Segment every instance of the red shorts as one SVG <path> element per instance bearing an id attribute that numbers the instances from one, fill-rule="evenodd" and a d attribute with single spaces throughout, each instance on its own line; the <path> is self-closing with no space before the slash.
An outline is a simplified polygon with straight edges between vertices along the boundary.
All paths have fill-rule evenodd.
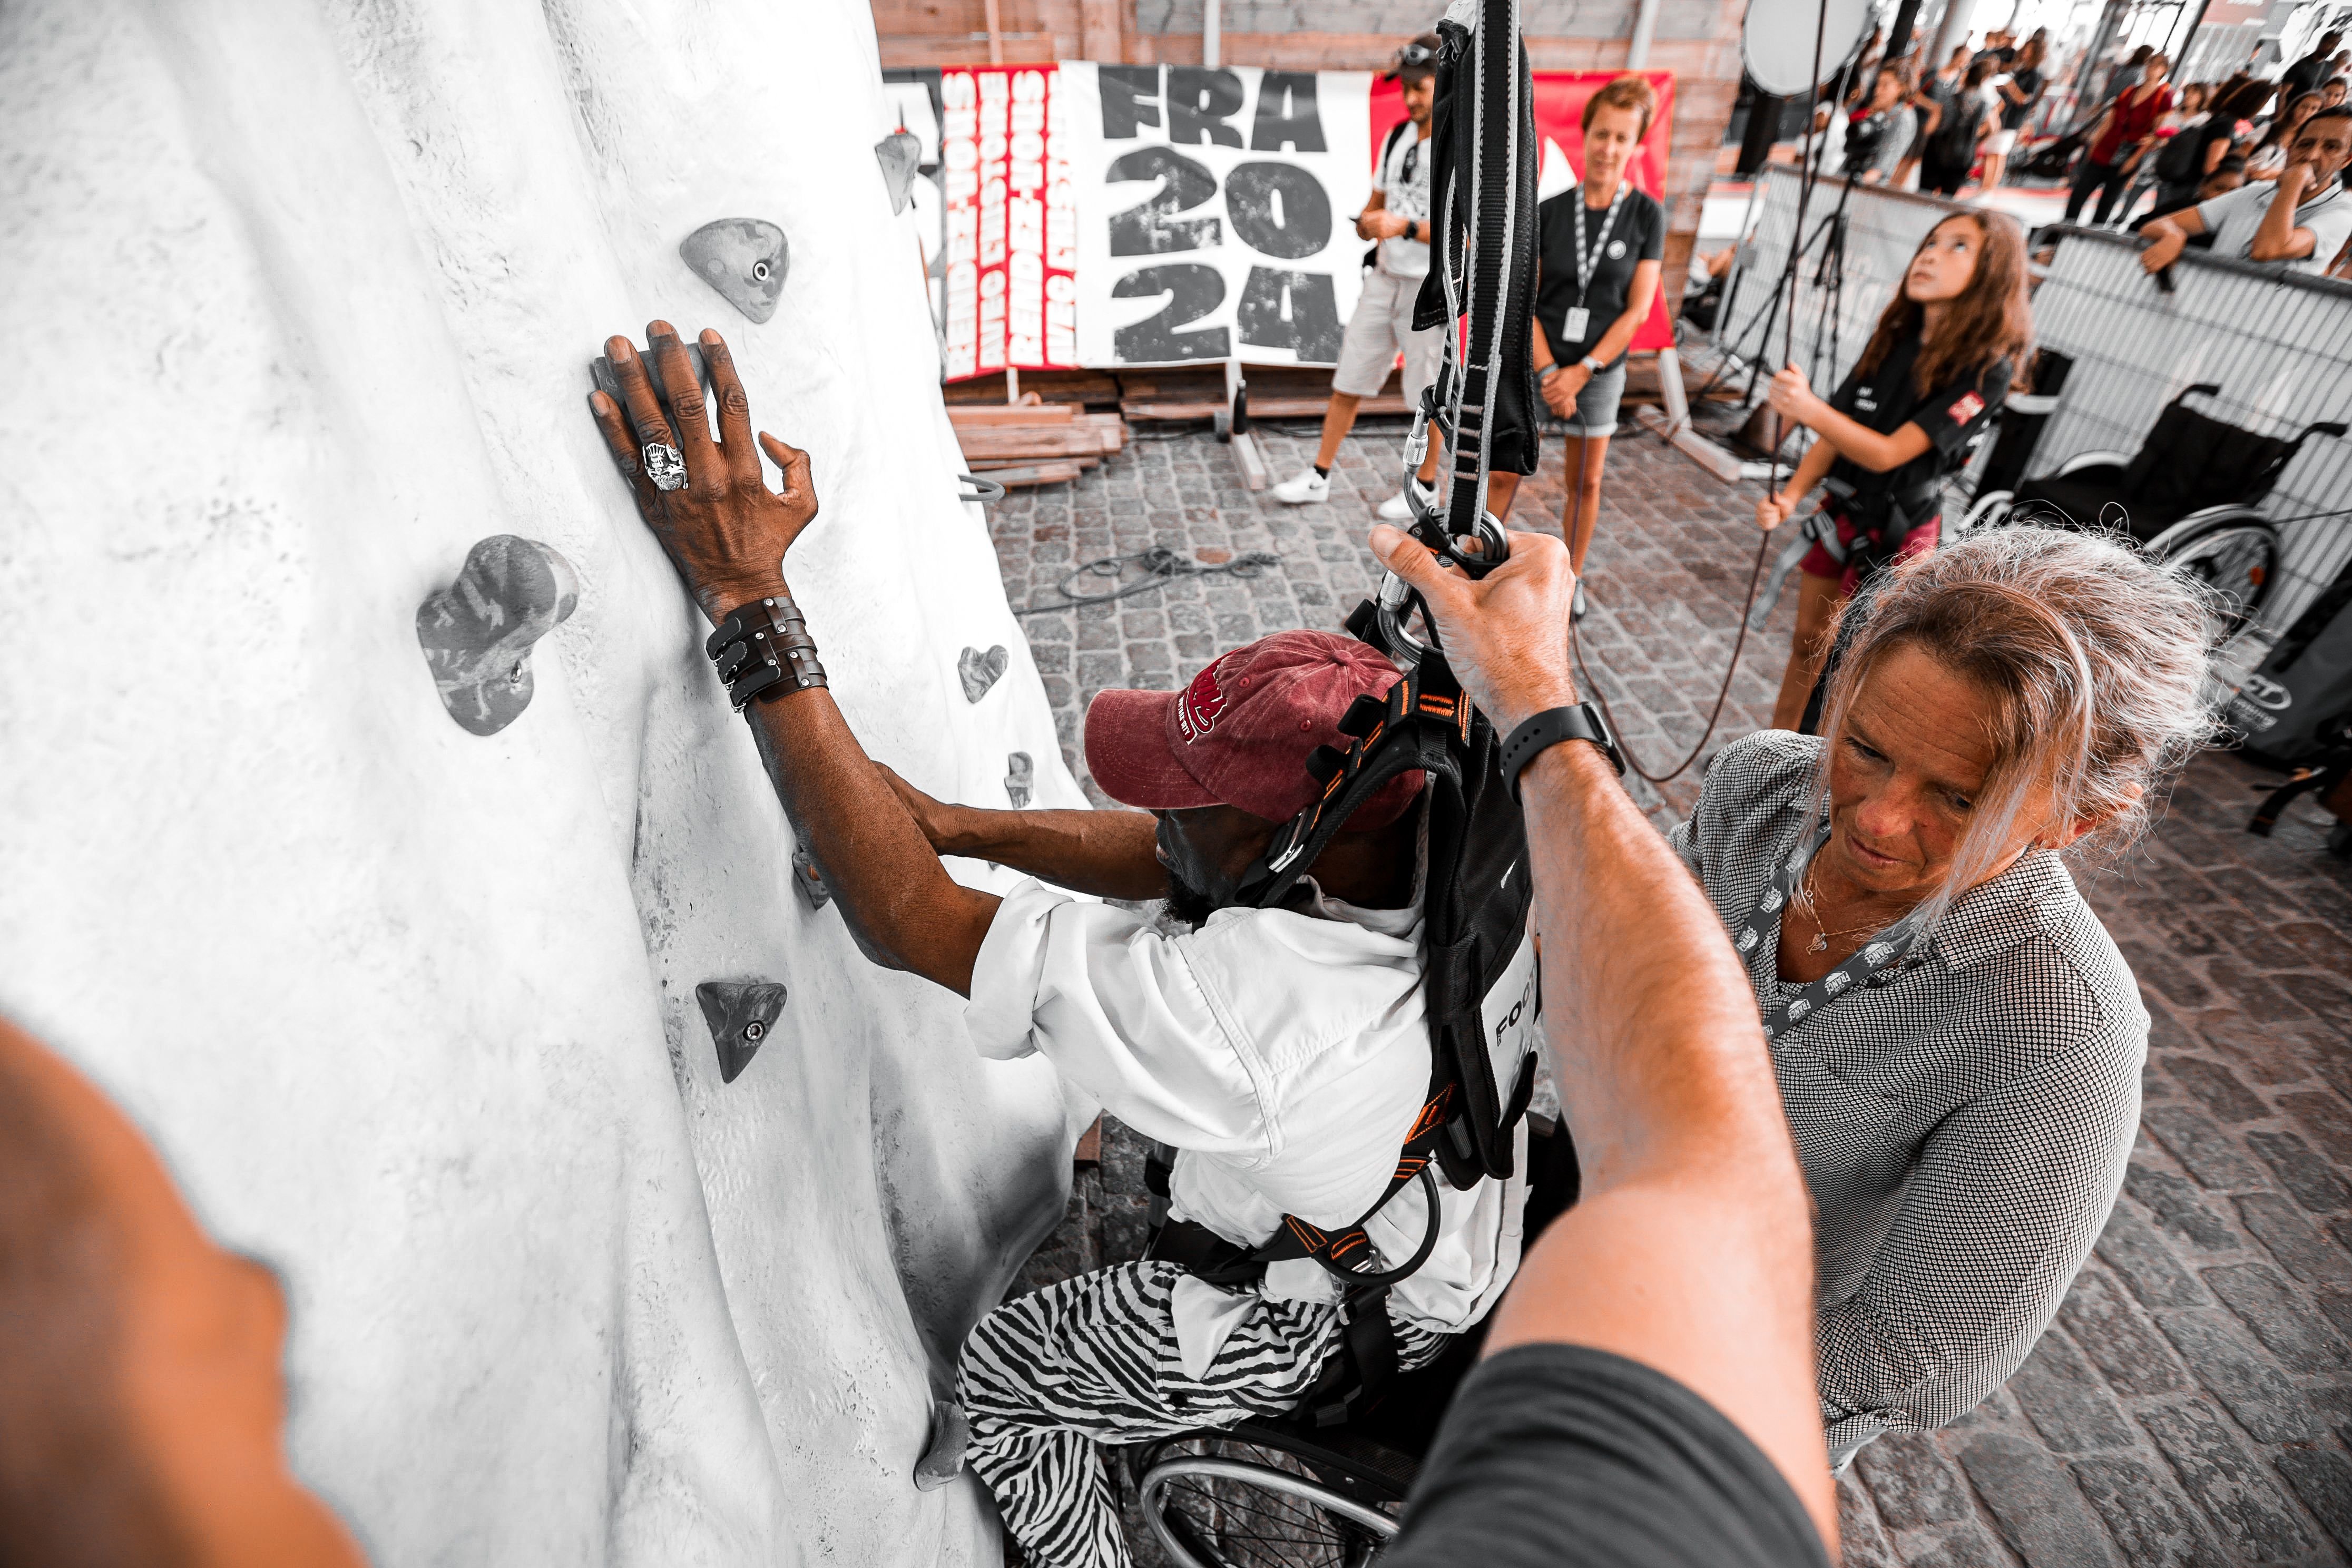
<path id="1" fill-rule="evenodd" d="M 1841 595 L 1851 595 L 1859 585 L 1860 572 L 1857 566 L 1843 564 L 1832 557 L 1825 546 L 1817 541 L 1800 562 L 1800 570 L 1806 575 L 1820 578 L 1839 578 Z M 1932 551 L 1939 541 L 1940 516 L 1928 518 L 1913 527 L 1897 552 L 1898 561 Z M 1850 549 L 1864 531 L 1845 515 L 1833 513 L 1839 543 Z"/>

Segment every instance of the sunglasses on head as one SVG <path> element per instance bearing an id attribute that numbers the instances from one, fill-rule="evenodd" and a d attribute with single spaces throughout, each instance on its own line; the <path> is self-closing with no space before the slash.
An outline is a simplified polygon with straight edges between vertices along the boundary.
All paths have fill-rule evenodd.
<path id="1" fill-rule="evenodd" d="M 1398 68 L 1402 69 L 1433 64 L 1438 58 L 1438 51 L 1427 46 L 1417 44 L 1405 46 L 1398 54 L 1396 59 Z"/>

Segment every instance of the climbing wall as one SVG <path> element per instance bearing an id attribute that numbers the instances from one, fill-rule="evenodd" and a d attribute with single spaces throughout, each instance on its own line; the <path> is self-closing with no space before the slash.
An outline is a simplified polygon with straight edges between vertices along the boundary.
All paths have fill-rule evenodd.
<path id="1" fill-rule="evenodd" d="M 970 1477 L 919 1490 L 946 1358 L 1063 1205 L 1076 1105 L 1043 1065 L 980 1063 L 950 995 L 865 963 L 814 884 L 794 887 L 793 838 L 698 646 L 704 628 L 613 472 L 583 407 L 601 340 L 658 317 L 729 334 L 761 426 L 813 452 L 824 513 L 789 564 L 843 708 L 872 752 L 935 793 L 981 804 L 1077 805 L 1036 675 L 1002 595 L 981 510 L 960 502 L 912 215 L 896 215 L 874 143 L 889 130 L 863 0 L 22 0 L 0 8 L 0 302 L 13 349 L 0 395 L 0 1009 L 79 1062 L 146 1127 L 214 1233 L 276 1266 L 291 1299 L 292 1452 L 380 1563 L 992 1563 L 993 1515 Z"/>

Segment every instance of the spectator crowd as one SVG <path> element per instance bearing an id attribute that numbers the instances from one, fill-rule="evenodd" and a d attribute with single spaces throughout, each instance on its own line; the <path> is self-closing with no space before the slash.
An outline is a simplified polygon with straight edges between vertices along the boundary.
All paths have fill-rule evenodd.
<path id="1" fill-rule="evenodd" d="M 2062 68 L 2043 28 L 2021 41 L 2001 29 L 1931 64 L 1917 50 L 1888 58 L 1874 34 L 1854 66 L 1824 89 L 1814 115 L 1826 163 L 1864 182 L 1953 197 L 1996 189 L 2014 173 L 2065 182 L 2064 222 L 2127 227 L 2150 237 L 2156 271 L 2188 249 L 2352 278 L 2352 199 L 2342 188 L 2347 154 L 2352 153 L 2352 55 L 2339 32 L 2326 33 L 2275 79 L 2242 68 L 2218 81 L 2177 82 L 2168 55 L 2142 44 L 2099 76 L 2099 61 L 2084 58 Z"/>

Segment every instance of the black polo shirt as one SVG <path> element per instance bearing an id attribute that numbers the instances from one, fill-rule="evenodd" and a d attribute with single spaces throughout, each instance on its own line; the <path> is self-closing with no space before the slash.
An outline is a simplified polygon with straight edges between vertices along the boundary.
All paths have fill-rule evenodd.
<path id="1" fill-rule="evenodd" d="M 1830 399 L 1831 405 L 1879 435 L 1892 435 L 1906 424 L 1917 424 L 1931 440 L 1927 453 L 1887 473 L 1874 473 L 1841 456 L 1833 464 L 1828 477 L 1851 486 L 1862 495 L 1902 494 L 1936 480 L 1958 467 L 1964 448 L 2006 399 L 2014 365 L 2007 357 L 1921 395 L 1912 374 L 1922 345 L 1916 329 L 1895 341 L 1879 368 L 1865 376 L 1858 364 Z"/>
<path id="2" fill-rule="evenodd" d="M 1568 310 L 1578 304 L 1575 205 L 1585 200 L 1581 183 L 1542 202 L 1538 208 L 1539 282 L 1534 310 L 1557 363 L 1572 366 L 1587 355 L 1626 309 L 1633 271 L 1640 261 L 1661 259 L 1666 226 L 1664 207 L 1654 198 L 1627 184 L 1612 226 L 1589 277 L 1582 302 L 1588 313 L 1585 331 L 1577 340 L 1568 341 L 1564 327 Z M 1606 206 L 1586 210 L 1586 245 L 1590 249 L 1608 219 Z"/>

